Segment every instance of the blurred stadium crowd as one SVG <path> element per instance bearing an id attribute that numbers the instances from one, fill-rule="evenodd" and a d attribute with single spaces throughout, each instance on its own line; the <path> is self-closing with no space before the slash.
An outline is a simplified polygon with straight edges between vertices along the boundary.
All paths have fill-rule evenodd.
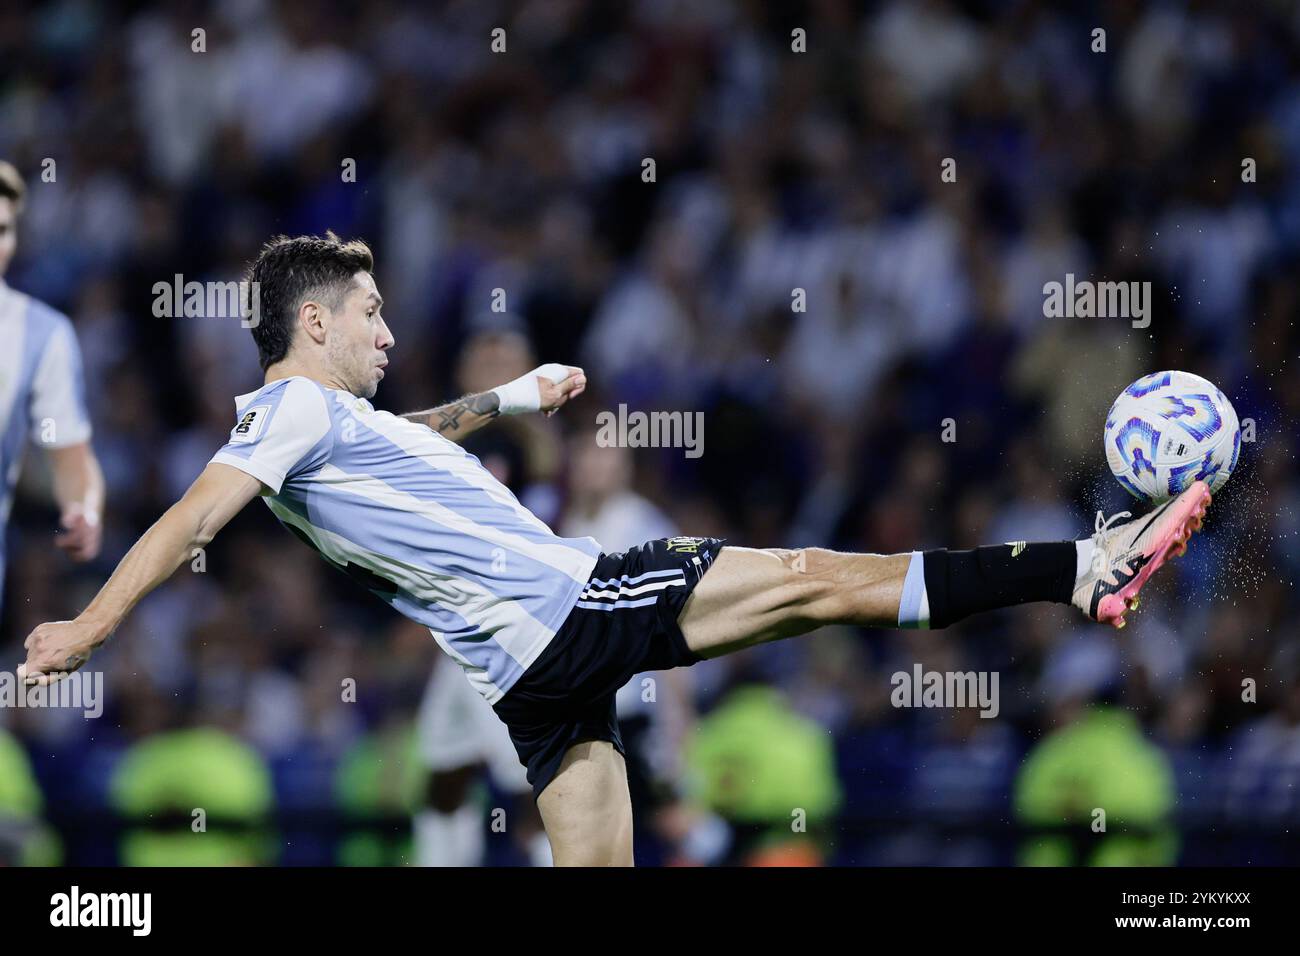
<path id="1" fill-rule="evenodd" d="M 1105 410 L 1123 386 L 1147 371 L 1179 367 L 1213 379 L 1257 430 L 1201 535 L 1123 633 L 1083 626 L 1067 608 L 988 614 L 942 632 L 829 631 L 686 670 L 684 717 L 660 728 L 638 819 L 639 862 L 912 864 L 1300 862 L 1299 518 L 1300 344 L 1300 99 L 1300 9 L 1289 3 L 1046 3 L 1029 0 L 583 2 L 172 3 L 164 13 L 133 3 L 17 2 L 0 10 L 0 152 L 28 175 L 30 198 L 9 283 L 68 313 L 82 343 L 95 442 L 109 485 L 104 555 L 85 569 L 56 554 L 45 477 L 31 458 L 13 517 L 0 646 L 7 671 L 36 623 L 74 616 L 131 543 L 191 482 L 233 426 L 233 397 L 260 384 L 254 346 L 234 319 L 153 317 L 155 282 L 235 279 L 269 235 L 334 231 L 370 241 L 397 346 L 376 406 L 406 412 L 500 383 L 545 360 L 584 364 L 593 386 L 557 418 L 495 424 L 470 447 L 556 530 L 600 524 L 612 537 L 689 532 L 756 546 L 819 545 L 876 552 L 1082 536 L 1128 501 L 1107 473 L 1100 442 Z M 106 715 L 0 708 L 0 818 L 46 824 L 8 843 L 11 862 L 411 862 L 407 821 L 425 795 L 410 730 L 436 656 L 434 641 L 323 565 L 255 505 L 139 609 L 92 665 L 106 672 Z M 998 671 L 1001 714 L 892 708 L 890 674 L 925 669 Z M 1066 276 L 1153 283 L 1152 321 L 1044 318 L 1042 285 Z M 705 450 L 595 448 L 594 416 L 618 407 L 704 412 Z M 188 812 L 197 805 L 233 828 L 193 856 L 157 835 L 114 829 L 113 817 Z M 491 838 L 489 861 L 519 862 L 519 847 Z M 1092 807 L 1108 808 L 1109 834 L 1090 833 Z M 490 51 L 492 28 L 506 28 L 507 52 Z M 485 827 L 498 795 L 481 792 Z"/>

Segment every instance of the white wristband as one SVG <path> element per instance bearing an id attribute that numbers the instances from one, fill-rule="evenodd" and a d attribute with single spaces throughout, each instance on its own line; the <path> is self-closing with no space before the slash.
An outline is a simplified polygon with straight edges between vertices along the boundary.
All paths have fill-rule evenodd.
<path id="1" fill-rule="evenodd" d="M 540 388 L 536 378 L 543 377 L 557 384 L 567 378 L 570 373 L 568 367 L 557 363 L 547 363 L 508 383 L 492 390 L 499 400 L 499 413 L 503 415 L 512 415 L 539 411 L 541 406 Z"/>

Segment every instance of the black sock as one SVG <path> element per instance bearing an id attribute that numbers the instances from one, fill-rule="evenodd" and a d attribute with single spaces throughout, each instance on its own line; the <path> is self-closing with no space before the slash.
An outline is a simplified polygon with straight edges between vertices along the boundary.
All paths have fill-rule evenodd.
<path id="1" fill-rule="evenodd" d="M 937 550 L 924 552 L 923 565 L 931 628 L 943 628 L 973 613 L 1038 601 L 1069 603 L 1072 597 L 1077 561 L 1077 549 L 1074 542 L 1051 542 L 980 547 L 972 550 Z"/>

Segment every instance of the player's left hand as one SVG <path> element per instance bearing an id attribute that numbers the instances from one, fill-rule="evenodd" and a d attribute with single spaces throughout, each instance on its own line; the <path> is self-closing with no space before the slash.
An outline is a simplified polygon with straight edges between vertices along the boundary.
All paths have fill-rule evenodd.
<path id="1" fill-rule="evenodd" d="M 73 504 L 64 509 L 60 519 L 62 532 L 56 535 L 56 545 L 67 553 L 75 561 L 82 562 L 91 560 L 99 553 L 102 535 L 100 520 L 97 514 L 87 511 L 81 504 Z"/>
<path id="2" fill-rule="evenodd" d="M 585 389 L 587 382 L 583 368 L 564 366 L 568 371 L 568 376 L 558 382 L 554 382 L 543 376 L 537 376 L 540 393 L 540 410 L 549 417 L 568 401 L 580 395 Z"/>
<path id="3" fill-rule="evenodd" d="M 26 662 L 17 668 L 16 677 L 25 684 L 50 684 L 83 666 L 101 642 L 91 625 L 75 621 L 45 622 L 33 630 L 24 643 L 27 653 Z"/>

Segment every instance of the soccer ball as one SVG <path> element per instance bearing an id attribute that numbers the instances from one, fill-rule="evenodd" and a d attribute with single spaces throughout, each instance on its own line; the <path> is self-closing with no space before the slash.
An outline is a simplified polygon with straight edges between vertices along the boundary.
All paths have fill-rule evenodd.
<path id="1" fill-rule="evenodd" d="M 1104 435 L 1106 456 L 1114 476 L 1129 493 L 1145 503 L 1160 503 L 1178 495 L 1197 479 L 1206 481 L 1212 494 L 1225 484 L 1237 463 L 1242 438 L 1238 418 L 1230 402 L 1218 388 L 1202 377 L 1184 371 L 1165 371 L 1147 375 L 1125 388 L 1111 407 L 1106 420 Z"/>

